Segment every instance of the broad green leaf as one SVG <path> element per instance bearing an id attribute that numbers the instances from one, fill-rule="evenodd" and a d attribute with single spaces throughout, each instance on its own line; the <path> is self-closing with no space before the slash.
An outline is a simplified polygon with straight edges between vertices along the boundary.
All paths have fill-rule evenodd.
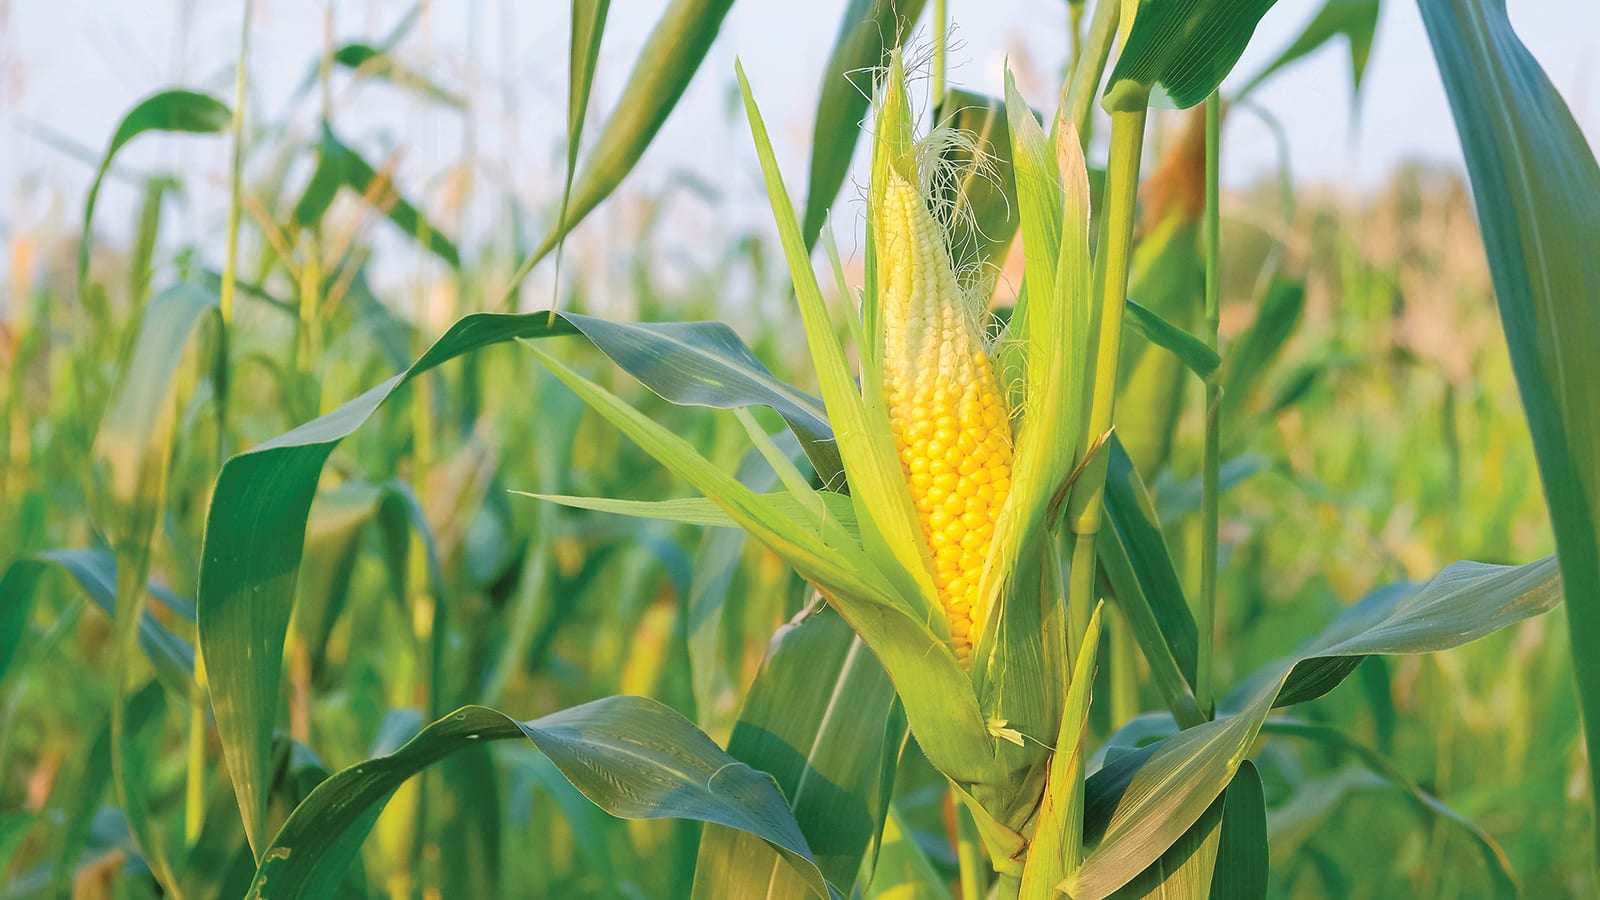
<path id="1" fill-rule="evenodd" d="M 334 411 L 229 460 L 219 475 L 208 516 L 199 590 L 200 641 L 206 657 L 219 734 L 253 845 L 259 847 L 267 747 L 276 716 L 283 642 L 292 605 L 308 515 L 321 469 L 337 444 L 357 429 L 404 383 L 444 362 L 487 345 L 522 338 L 593 333 L 592 342 L 617 354 L 617 360 L 648 386 L 669 399 L 703 403 L 717 396 L 702 389 L 706 382 L 746 386 L 754 402 L 770 402 L 799 420 L 803 395 L 788 388 L 762 391 L 757 373 L 740 357 L 718 370 L 704 344 L 691 354 L 683 348 L 694 328 L 663 329 L 626 325 L 541 312 L 524 315 L 480 314 L 461 319 L 407 370 Z M 716 344 L 723 326 L 707 326 Z M 274 541 L 256 540 L 258 534 L 278 535 Z M 684 353 L 693 359 L 673 364 Z"/>
<path id="2" fill-rule="evenodd" d="M 1145 900 L 1152 897 L 1161 900 L 1204 900 L 1211 896 L 1210 889 L 1221 838 L 1222 824 L 1227 803 L 1226 792 L 1215 800 L 1189 829 L 1153 863 L 1127 884 L 1110 896 L 1118 900 Z"/>
<path id="3" fill-rule="evenodd" d="M 1380 0 L 1328 0 L 1293 42 L 1293 43 L 1238 91 L 1235 99 L 1242 99 L 1278 71 L 1312 53 L 1337 36 L 1345 37 L 1349 47 L 1353 88 L 1358 93 L 1370 53 L 1380 14 Z"/>
<path id="4" fill-rule="evenodd" d="M 1336 728 L 1309 722 L 1275 719 L 1265 723 L 1261 732 L 1268 735 L 1294 737 L 1319 743 L 1355 757 L 1376 779 L 1364 783 L 1344 781 L 1349 788 L 1366 787 L 1395 790 L 1406 795 L 1425 820 L 1437 819 L 1452 827 L 1470 840 L 1482 858 L 1496 897 L 1515 898 L 1521 893 L 1504 850 L 1484 829 L 1421 788 L 1394 762 L 1382 754 L 1363 745 Z"/>
<path id="5" fill-rule="evenodd" d="M 1543 483 L 1568 597 L 1568 629 L 1588 745 L 1600 748 L 1600 662 L 1591 651 L 1600 632 L 1600 383 L 1594 375 L 1600 365 L 1600 260 L 1590 238 L 1600 230 L 1600 168 L 1570 110 L 1508 22 L 1505 0 L 1418 1 L 1455 117 L 1467 163 L 1494 288 Z M 1590 785 L 1600 782 L 1600 753 L 1588 754 Z M 1600 793 L 1590 790 L 1600 813 Z"/>
<path id="6" fill-rule="evenodd" d="M 949 649 L 948 638 L 937 633 L 884 578 L 858 545 L 817 534 L 783 516 L 766 501 L 701 455 L 682 438 L 542 353 L 546 366 L 612 424 L 680 478 L 722 506 L 731 519 L 816 586 L 866 641 L 895 682 L 914 730 L 919 724 L 930 732 L 918 740 L 928 757 L 953 778 L 972 784 L 986 784 L 992 776 L 993 745 L 966 676 Z"/>
<path id="7" fill-rule="evenodd" d="M 1200 379 L 1207 379 L 1222 364 L 1218 353 L 1193 335 L 1164 319 L 1158 314 L 1129 298 L 1126 302 L 1127 324 L 1132 332 L 1141 336 L 1154 345 L 1168 351 Z"/>
<path id="8" fill-rule="evenodd" d="M 777 379 L 728 326 L 718 322 L 668 323 L 617 323 L 569 312 L 563 318 L 645 386 L 674 404 L 726 409 L 755 405 L 769 406 L 781 415 L 800 440 L 802 447 L 824 485 L 835 483 L 843 469 L 823 402 Z"/>
<path id="9" fill-rule="evenodd" d="M 1195 106 L 1216 90 L 1242 54 L 1262 16 L 1273 6 L 1276 0 L 1138 0 L 1138 10 L 1106 89 L 1105 104 L 1108 109 L 1119 108 L 1135 94 L 1141 95 L 1159 83 L 1179 109 Z"/>
<path id="10" fill-rule="evenodd" d="M 1340 658 L 1375 654 L 1431 652 L 1457 646 L 1554 607 L 1560 601 L 1561 587 L 1554 556 L 1518 568 L 1465 562 L 1451 565 L 1418 591 L 1382 592 L 1382 603 L 1362 603 L 1351 609 L 1295 654 L 1269 666 L 1235 692 L 1223 706 L 1226 716 L 1187 729 L 1152 746 L 1119 757 L 1089 779 L 1085 835 L 1100 834 L 1100 840 L 1069 888 L 1073 897 L 1093 900 L 1110 895 L 1149 867 L 1202 817 L 1233 778 L 1281 694 L 1308 693 L 1308 687 L 1324 685 L 1329 666 Z"/>
<path id="11" fill-rule="evenodd" d="M 394 188 L 390 171 L 380 171 L 337 137 L 328 125 L 324 124 L 321 138 L 317 146 L 317 165 L 292 213 L 293 221 L 301 227 L 311 227 L 319 223 L 341 188 L 348 188 L 381 213 L 405 234 L 454 268 L 460 268 L 460 257 L 455 244 Z"/>
<path id="12" fill-rule="evenodd" d="M 876 831 L 885 728 L 895 690 L 869 649 L 836 612 L 824 608 L 779 632 L 750 690 L 728 746 L 730 756 L 772 775 L 785 796 L 826 880 L 847 896 Z M 737 897 L 796 898 L 811 897 L 812 887 L 766 843 L 747 833 L 712 825 L 702 834 L 694 894 L 710 898 Z"/>
<path id="13" fill-rule="evenodd" d="M 175 89 L 158 92 L 144 99 L 125 115 L 114 132 L 96 172 L 86 200 L 82 232 L 79 245 L 77 278 L 81 291 L 87 291 L 92 220 L 100 188 L 115 156 L 133 138 L 148 132 L 165 132 L 203 134 L 215 134 L 224 132 L 231 124 L 231 112 L 227 106 L 210 96 L 187 90 Z"/>
<path id="14" fill-rule="evenodd" d="M 537 248 L 518 268 L 524 274 L 556 247 L 570 231 L 612 193 L 637 162 L 682 95 L 713 42 L 733 0 L 672 0 L 653 28 L 623 88 L 620 101 L 607 120 L 598 139 L 587 154 L 561 220 L 556 223 Z M 592 39 L 598 40 L 599 28 L 595 29 Z"/>
<path id="15" fill-rule="evenodd" d="M 316 787 L 292 814 L 264 852 L 248 898 L 281 897 L 321 898 L 334 896 L 342 875 L 392 793 L 413 775 L 459 751 L 491 741 L 523 737 L 540 750 L 591 802 L 613 815 L 625 818 L 682 818 L 729 826 L 758 836 L 806 876 L 818 895 L 826 890 L 806 842 L 771 777 L 731 758 L 675 711 L 647 698 L 619 696 L 598 700 L 523 723 L 486 707 L 465 707 L 430 724 L 397 751 L 344 769 Z"/>
<path id="16" fill-rule="evenodd" d="M 1217 855 L 1208 896 L 1241 900 L 1265 900 L 1268 888 L 1269 855 L 1267 825 L 1267 811 L 1262 780 L 1254 764 L 1247 760 L 1243 763 L 1226 791 Z"/>
<path id="17" fill-rule="evenodd" d="M 831 206 L 844 181 L 861 131 L 861 125 L 888 52 L 905 44 L 927 0 L 850 0 L 844 11 L 832 51 L 823 69 L 823 77 L 812 133 L 812 149 L 802 233 L 806 247 L 814 246 Z"/>

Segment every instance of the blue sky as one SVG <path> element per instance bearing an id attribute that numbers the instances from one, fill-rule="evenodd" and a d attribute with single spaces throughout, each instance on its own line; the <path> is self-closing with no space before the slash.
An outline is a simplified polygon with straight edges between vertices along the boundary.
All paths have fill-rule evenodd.
<path id="1" fill-rule="evenodd" d="M 99 151 L 120 114 L 149 91 L 178 82 L 228 96 L 240 4 L 191 0 L 19 0 L 0 24 L 0 186 L 6 199 L 0 230 L 73 221 L 91 170 L 41 139 L 45 131 Z M 434 0 L 429 20 L 403 46 L 403 56 L 478 97 L 474 128 L 484 170 L 476 189 L 512 193 L 532 209 L 548 204 L 559 188 L 557 169 L 564 126 L 568 4 L 562 0 Z M 846 0 L 739 0 L 686 99 L 648 154 L 630 187 L 650 197 L 689 177 L 755 195 L 755 165 L 742 118 L 731 103 L 733 58 L 742 58 L 774 134 L 793 191 L 801 189 L 816 86 Z M 1459 164 L 1457 139 L 1414 1 L 1387 0 L 1359 105 L 1353 115 L 1345 49 L 1331 46 L 1270 83 L 1256 99 L 1283 124 L 1297 180 L 1372 186 L 1405 157 Z M 951 81 L 997 94 L 1006 58 L 1041 76 L 1021 82 L 1038 106 L 1049 100 L 1065 42 L 1065 4 L 1060 0 L 949 0 L 956 36 Z M 437 192 L 451 161 L 461 153 L 463 126 L 456 114 L 411 103 L 384 88 L 373 88 L 341 107 L 340 129 L 402 152 L 401 183 Z M 1600 5 L 1588 0 L 1511 0 L 1513 20 L 1592 137 L 1597 136 L 1594 60 L 1600 45 Z M 326 6 L 321 0 L 258 0 L 254 52 L 257 108 L 279 118 L 319 49 Z M 609 110 L 664 0 L 615 0 L 602 52 L 594 124 Z M 134 171 L 182 170 L 219 186 L 226 166 L 221 142 L 156 139 L 133 149 L 127 163 Z M 1240 115 L 1225 133 L 1225 179 L 1236 186 L 1271 173 L 1280 158 L 1271 134 L 1259 121 Z M 1248 76 L 1289 42 L 1323 0 L 1281 0 L 1264 21 L 1235 75 Z M 334 5 L 336 39 L 376 38 L 389 29 L 410 3 L 345 0 Z M 212 227 L 221 191 L 195 188 L 175 227 L 191 238 Z M 107 230 L 128 218 L 134 191 L 113 185 L 107 195 Z M 302 102 L 290 129 L 309 134 L 315 104 Z"/>

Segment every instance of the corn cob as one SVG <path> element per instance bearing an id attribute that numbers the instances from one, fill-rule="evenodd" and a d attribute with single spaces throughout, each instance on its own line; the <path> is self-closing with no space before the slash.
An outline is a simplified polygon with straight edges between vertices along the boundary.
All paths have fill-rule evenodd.
<path id="1" fill-rule="evenodd" d="M 891 168 L 878 219 L 879 264 L 882 268 L 883 362 L 885 398 L 895 443 L 931 556 L 934 583 L 949 624 L 955 656 L 966 666 L 987 612 L 981 577 L 998 516 L 1010 489 L 1012 447 L 1008 411 L 978 324 L 978 309 L 960 290 L 944 237 L 917 187 Z"/>

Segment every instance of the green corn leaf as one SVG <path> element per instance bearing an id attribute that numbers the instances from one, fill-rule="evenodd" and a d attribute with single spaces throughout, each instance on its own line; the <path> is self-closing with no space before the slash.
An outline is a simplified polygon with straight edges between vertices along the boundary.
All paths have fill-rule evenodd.
<path id="1" fill-rule="evenodd" d="M 1240 89 L 1235 99 L 1243 99 L 1276 72 L 1314 52 L 1339 35 L 1345 37 L 1349 47 L 1353 88 L 1358 94 L 1369 57 L 1380 15 L 1380 0 L 1328 0 L 1291 45 Z"/>
<path id="2" fill-rule="evenodd" d="M 252 846 L 259 846 L 268 741 L 276 716 L 283 640 L 292 607 L 308 515 L 323 466 L 337 444 L 357 429 L 406 381 L 444 362 L 487 345 L 523 338 L 585 334 L 660 395 L 680 402 L 707 403 L 716 400 L 716 392 L 703 390 L 706 382 L 747 387 L 747 402 L 772 403 L 800 422 L 804 395 L 787 388 L 762 392 L 758 373 L 739 357 L 720 369 L 710 363 L 714 355 L 690 336 L 694 329 L 623 325 L 541 312 L 524 315 L 480 314 L 461 319 L 406 371 L 324 416 L 229 460 L 219 475 L 208 517 L 201 565 L 199 599 L 200 641 L 208 663 L 213 703 L 225 756 L 236 786 Z M 714 345 L 723 340 L 724 326 L 707 326 Z M 261 542 L 253 537 L 264 532 L 283 536 L 282 541 Z M 808 425 L 827 434 L 825 419 Z M 683 349 L 684 343 L 700 347 L 692 353 Z"/>
<path id="3" fill-rule="evenodd" d="M 819 535 L 781 512 L 702 455 L 687 441 L 615 396 L 542 352 L 533 350 L 550 371 L 594 409 L 669 470 L 722 507 L 733 522 L 766 545 L 808 579 L 831 594 L 846 593 L 849 597 L 887 606 L 909 616 L 904 604 L 856 546 L 836 541 L 830 544 L 826 535 Z"/>
<path id="4" fill-rule="evenodd" d="M 1186 832 L 1153 863 L 1127 884 L 1109 896 L 1116 900 L 1208 900 L 1213 880 L 1227 802 L 1224 791 Z"/>
<path id="5" fill-rule="evenodd" d="M 1238 900 L 1264 900 L 1267 895 L 1269 858 L 1267 811 L 1262 780 L 1254 764 L 1247 760 L 1240 767 L 1226 791 L 1217 855 L 1208 896 L 1234 898 Z"/>
<path id="6" fill-rule="evenodd" d="M 563 189 L 556 225 L 560 235 L 557 239 L 557 268 L 560 264 L 560 250 L 568 230 L 568 212 L 597 61 L 611 0 L 572 0 L 567 135 Z"/>
<path id="7" fill-rule="evenodd" d="M 864 379 L 868 402 L 851 374 L 827 311 L 759 110 L 741 66 L 738 76 L 770 203 L 788 263 L 812 359 L 840 451 L 868 551 L 892 561 L 883 574 L 897 584 L 900 596 L 915 604 L 916 611 L 944 635 L 945 620 L 934 612 L 936 594 L 910 497 L 892 441 L 887 414 L 870 373 Z M 903 71 L 893 62 L 885 96 L 902 98 L 901 104 L 887 103 L 886 109 L 903 109 Z M 879 140 L 909 134 L 909 121 L 886 125 L 880 115 Z"/>
<path id="8" fill-rule="evenodd" d="M 293 221 L 302 228 L 318 224 L 341 188 L 347 188 L 364 199 L 404 233 L 454 268 L 460 268 L 459 253 L 454 243 L 448 238 L 393 186 L 389 173 L 379 171 L 354 150 L 341 141 L 325 122 L 317 150 L 317 165 L 292 214 Z"/>
<path id="9" fill-rule="evenodd" d="M 846 893 L 860 871 L 868 847 L 875 839 L 881 778 L 893 775 L 881 769 L 893 685 L 868 648 L 837 613 L 823 608 L 799 623 L 780 630 L 748 694 L 728 746 L 729 755 L 775 777 L 827 881 Z M 811 885 L 768 844 L 753 835 L 722 826 L 709 826 L 703 834 L 696 868 L 695 897 L 805 898 L 811 896 Z"/>
<path id="10" fill-rule="evenodd" d="M 341 877 L 390 796 L 411 776 L 457 752 L 492 741 L 522 737 L 534 744 L 588 800 L 613 815 L 625 818 L 683 818 L 728 826 L 757 835 L 806 877 L 814 892 L 826 896 L 826 888 L 804 837 L 770 777 L 733 759 L 671 708 L 643 697 L 608 697 L 523 723 L 486 707 L 465 707 L 432 723 L 394 753 L 348 767 L 321 784 L 295 809 L 264 853 L 248 898 L 279 896 L 318 898 L 335 896 Z"/>
<path id="11" fill-rule="evenodd" d="M 563 204 L 565 213 L 518 270 L 524 274 L 557 247 L 569 232 L 610 195 L 633 168 L 682 95 L 713 42 L 733 0 L 673 0 L 656 23 L 625 84 L 619 104 L 607 120 L 594 146 L 589 150 L 577 181 Z M 599 41 L 599 27 L 589 33 L 592 40 Z"/>
<path id="12" fill-rule="evenodd" d="M 202 134 L 217 134 L 226 131 L 231 122 L 231 112 L 225 104 L 208 95 L 186 90 L 176 89 L 159 92 L 144 99 L 125 115 L 114 132 L 92 182 L 86 199 L 82 232 L 79 243 L 77 276 L 81 291 L 87 290 L 91 230 L 93 217 L 99 190 L 115 156 L 133 138 L 148 132 L 164 132 Z"/>
<path id="13" fill-rule="evenodd" d="M 1271 665 L 1234 692 L 1222 706 L 1228 713 L 1113 761 L 1088 780 L 1085 837 L 1099 840 L 1075 878 L 1061 886 L 1075 897 L 1093 900 L 1110 895 L 1145 871 L 1206 814 L 1234 776 L 1281 694 L 1304 690 L 1306 684 L 1321 683 L 1329 660 L 1375 654 L 1431 652 L 1459 645 L 1553 608 L 1560 600 L 1561 586 L 1554 556 L 1519 567 L 1453 563 L 1420 590 L 1386 597 L 1382 604 L 1359 604 L 1292 656 Z"/>
<path id="14" fill-rule="evenodd" d="M 1082 858 L 1084 782 L 1088 717 L 1100 635 L 1102 605 L 1097 605 L 1090 618 L 1088 628 L 1079 646 L 1083 648 L 1075 662 L 1060 729 L 1055 741 L 1048 777 L 1022 879 L 1020 896 L 1026 900 L 1051 900 L 1055 886 L 1078 868 Z"/>
<path id="15" fill-rule="evenodd" d="M 1127 316 L 1127 324 L 1132 332 L 1141 336 L 1154 345 L 1168 351 L 1193 373 L 1203 380 L 1207 379 L 1221 366 L 1221 359 L 1217 352 L 1195 336 L 1164 319 L 1158 314 L 1129 298 L 1125 305 Z"/>
<path id="16" fill-rule="evenodd" d="M 801 446 L 823 484 L 835 484 L 844 471 L 823 402 L 777 379 L 728 326 L 718 322 L 669 323 L 618 323 L 573 313 L 562 317 L 612 359 L 653 391 L 673 403 L 723 409 L 765 404 L 779 413 L 801 441 Z"/>
<path id="17" fill-rule="evenodd" d="M 1262 16 L 1273 6 L 1276 0 L 1138 0 L 1138 10 L 1105 92 L 1106 109 L 1118 108 L 1141 97 L 1159 83 L 1179 109 L 1195 106 L 1216 90 L 1241 56 Z"/>
<path id="18" fill-rule="evenodd" d="M 704 527 L 738 528 L 737 523 L 715 502 L 706 498 L 688 498 L 659 501 L 644 501 L 541 494 L 521 491 L 512 493 L 552 502 L 565 506 L 640 518 L 670 521 Z M 843 528 L 843 533 L 854 540 L 860 540 L 853 507 L 846 495 L 825 491 L 816 493 L 825 500 L 828 512 Z M 759 493 L 762 500 L 789 519 L 803 520 L 813 512 L 790 492 Z"/>
<path id="19" fill-rule="evenodd" d="M 1600 167 L 1570 111 L 1508 21 L 1505 0 L 1419 1 L 1419 5 L 1461 137 L 1497 300 L 1539 467 L 1568 595 L 1569 636 L 1588 746 L 1600 746 L 1600 662 L 1591 651 L 1600 632 L 1600 385 L 1594 374 L 1600 366 L 1600 261 L 1590 240 L 1600 226 Z M 1600 753 L 1588 755 L 1591 786 L 1600 780 Z M 1600 792 L 1590 792 L 1600 812 Z"/>
<path id="20" fill-rule="evenodd" d="M 876 77 L 889 51 L 905 44 L 927 0 L 851 0 L 846 6 L 835 42 L 825 66 L 812 134 L 812 152 L 802 233 L 806 248 L 814 246 L 831 206 L 844 181 L 861 131 L 860 126 L 876 87 Z"/>
<path id="21" fill-rule="evenodd" d="M 1155 660 L 1171 657 L 1183 679 L 1181 694 L 1189 694 L 1194 682 L 1198 655 L 1198 631 L 1145 486 L 1115 434 L 1109 442 L 1105 498 L 1107 523 L 1112 527 L 1102 530 L 1097 546 L 1113 560 L 1126 559 L 1126 568 L 1118 564 L 1108 569 L 1117 599 L 1132 622 L 1146 656 L 1156 668 Z M 1141 627 L 1141 623 L 1155 623 L 1156 632 Z M 1165 649 L 1150 643 L 1158 636 Z"/>
<path id="22" fill-rule="evenodd" d="M 1006 78 L 1006 111 L 1019 225 L 1024 247 L 1061 248 L 1064 204 L 1057 158 L 1032 112 L 1016 89 L 1013 76 L 1008 72 Z M 1024 253 L 1024 289 L 1012 314 L 1009 330 L 1016 335 L 1027 335 L 1031 296 L 1054 296 L 1058 254 L 1048 251 Z M 1002 366 L 1008 382 L 1017 381 L 1027 362 L 1020 357 L 1026 342 L 1006 342 L 1013 352 L 1002 351 Z"/>

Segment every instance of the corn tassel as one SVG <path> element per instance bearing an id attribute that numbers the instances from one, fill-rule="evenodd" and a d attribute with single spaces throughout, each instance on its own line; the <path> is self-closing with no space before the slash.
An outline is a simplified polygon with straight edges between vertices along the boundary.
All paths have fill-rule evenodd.
<path id="1" fill-rule="evenodd" d="M 885 396 L 892 432 L 933 566 L 933 579 L 949 625 L 955 657 L 966 666 L 985 620 L 989 592 L 981 581 L 991 541 L 1010 487 L 1012 452 L 1009 414 L 977 320 L 982 307 L 964 295 L 956 278 L 946 241 L 918 187 L 891 166 L 879 213 L 879 264 L 882 268 L 883 366 Z"/>

